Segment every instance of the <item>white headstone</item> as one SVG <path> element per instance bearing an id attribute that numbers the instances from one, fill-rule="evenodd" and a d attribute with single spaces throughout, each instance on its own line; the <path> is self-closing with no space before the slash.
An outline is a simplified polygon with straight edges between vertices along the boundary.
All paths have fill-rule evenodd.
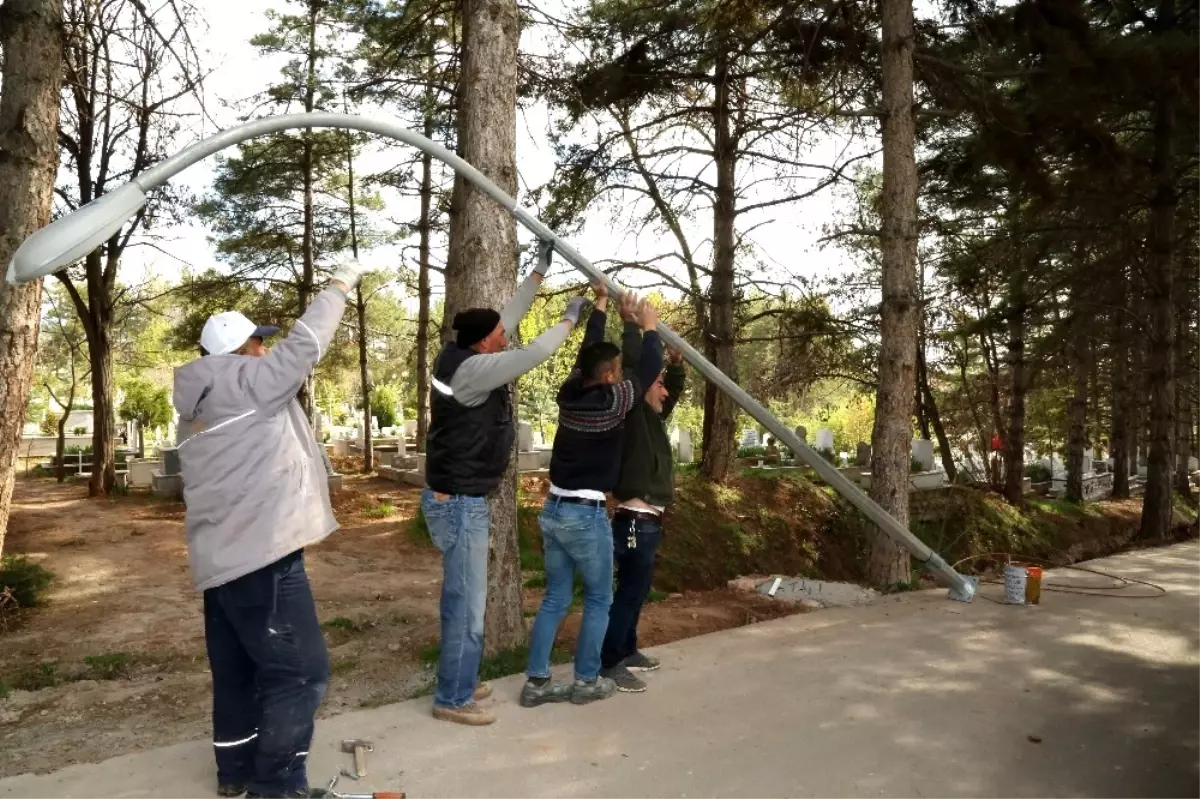
<path id="1" fill-rule="evenodd" d="M 742 431 L 741 444 L 742 447 L 750 447 L 759 445 L 759 438 L 757 430 L 753 428 L 747 428 Z"/>
<path id="2" fill-rule="evenodd" d="M 680 428 L 678 431 L 678 461 L 681 463 L 692 463 L 694 456 L 693 446 L 691 434 L 688 430 Z"/>
<path id="3" fill-rule="evenodd" d="M 1086 475 L 1092 474 L 1094 470 L 1093 465 L 1093 453 L 1089 450 L 1085 450 L 1083 453 L 1083 457 L 1081 474 Z"/>
<path id="4" fill-rule="evenodd" d="M 417 420 L 405 420 L 403 423 L 403 430 L 405 437 L 414 438 L 417 433 Z"/>
<path id="5" fill-rule="evenodd" d="M 538 430 L 533 432 L 532 439 L 533 448 L 539 449 L 545 446 L 544 437 L 542 431 Z"/>
<path id="6" fill-rule="evenodd" d="M 377 416 L 372 416 L 371 421 L 371 427 L 373 431 L 379 431 L 380 427 L 379 420 Z"/>
<path id="7" fill-rule="evenodd" d="M 529 422 L 521 421 L 518 424 L 517 439 L 519 452 L 526 452 L 533 451 L 533 431 L 532 426 Z"/>
<path id="8" fill-rule="evenodd" d="M 822 428 L 817 431 L 814 444 L 814 448 L 819 451 L 833 451 L 833 433 L 830 429 Z"/>
<path id="9" fill-rule="evenodd" d="M 934 457 L 932 441 L 924 439 L 914 439 L 911 444 L 911 450 L 912 458 L 919 462 L 923 471 L 934 471 Z"/>
<path id="10" fill-rule="evenodd" d="M 1193 456 L 1189 456 L 1188 461 L 1187 470 L 1190 472 L 1200 470 L 1200 460 Z"/>

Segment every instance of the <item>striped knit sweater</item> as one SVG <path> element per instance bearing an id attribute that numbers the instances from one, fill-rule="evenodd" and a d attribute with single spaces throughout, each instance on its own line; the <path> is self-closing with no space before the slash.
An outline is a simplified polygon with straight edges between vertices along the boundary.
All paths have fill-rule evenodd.
<path id="1" fill-rule="evenodd" d="M 641 359 L 633 376 L 614 384 L 585 385 L 582 373 L 576 367 L 558 392 L 559 424 L 554 441 L 550 470 L 551 483 L 560 489 L 611 491 L 619 477 L 623 443 L 624 418 L 637 403 L 643 401 L 644 390 L 656 379 L 662 368 L 662 349 L 658 333 L 648 330 L 643 337 Z M 582 347 L 603 339 L 606 320 L 605 312 L 594 310 L 589 318 Z"/>

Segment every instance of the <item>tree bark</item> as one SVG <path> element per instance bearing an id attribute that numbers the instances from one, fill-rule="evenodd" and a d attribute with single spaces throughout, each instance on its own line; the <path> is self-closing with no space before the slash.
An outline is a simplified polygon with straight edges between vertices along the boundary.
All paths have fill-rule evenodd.
<path id="1" fill-rule="evenodd" d="M 312 129 L 307 127 L 302 134 L 302 157 L 301 164 L 303 187 L 303 198 L 302 273 L 297 295 L 298 301 L 298 316 L 304 313 L 311 301 L 315 282 L 314 229 L 314 159 Z M 306 60 L 306 80 L 304 98 L 304 108 L 307 113 L 313 112 L 315 107 L 317 50 L 316 36 L 319 0 L 308 0 L 308 44 Z M 311 425 L 315 422 L 315 403 L 313 395 L 313 376 L 311 372 L 299 392 L 298 399 Z M 369 426 L 369 417 L 365 426 Z"/>
<path id="2" fill-rule="evenodd" d="M 713 156 L 718 170 L 713 212 L 714 242 L 713 269 L 709 287 L 708 327 L 704 342 L 705 356 L 724 373 L 736 382 L 734 289 L 736 246 L 735 242 L 736 160 L 737 142 L 732 129 L 729 66 L 726 55 L 717 56 L 714 74 L 713 122 L 715 131 Z M 727 478 L 736 454 L 735 448 L 737 407 L 729 396 L 710 382 L 705 384 L 701 474 L 715 482 L 722 482 Z"/>
<path id="3" fill-rule="evenodd" d="M 1020 270 L 1010 278 L 1008 332 L 1007 355 L 1011 373 L 1011 395 L 1006 437 L 1004 441 L 1005 453 L 1004 496 L 1009 503 L 1016 505 L 1023 501 L 1025 399 L 1029 387 L 1028 368 L 1025 356 L 1025 318 L 1027 311 L 1023 287 L 1025 278 Z"/>
<path id="4" fill-rule="evenodd" d="M 1069 366 L 1073 387 L 1073 393 L 1068 403 L 1067 480 L 1065 500 L 1077 504 L 1083 503 L 1083 466 L 1087 435 L 1088 366 L 1086 350 L 1088 346 L 1086 327 L 1083 314 L 1079 306 L 1082 301 L 1078 291 L 1072 291 L 1073 305 L 1068 353 Z"/>
<path id="5" fill-rule="evenodd" d="M 953 451 L 940 416 L 935 398 L 932 392 L 928 374 L 928 368 L 925 350 L 924 319 L 924 311 L 920 314 L 922 318 L 917 353 L 917 395 L 925 422 L 922 433 L 928 440 L 930 427 L 938 443 L 940 457 L 948 479 L 952 483 L 956 481 L 957 471 L 953 457 Z"/>
<path id="6" fill-rule="evenodd" d="M 62 54 L 60 0 L 6 0 L 0 6 L 0 50 L 4 53 L 0 95 L 0 271 L 6 271 L 14 251 L 27 236 L 49 222 L 58 161 L 58 125 Z M 3 547 L 11 505 L 21 433 L 32 380 L 39 326 L 42 285 L 41 279 L 22 286 L 13 286 L 0 278 L 0 555 Z"/>
<path id="7" fill-rule="evenodd" d="M 457 125 L 459 154 L 512 196 L 517 194 L 516 147 L 516 104 L 519 15 L 516 0 L 464 0 L 462 61 L 459 80 Z M 446 318 L 451 320 L 456 312 L 469 307 L 498 307 L 515 292 L 517 255 L 515 221 L 510 213 L 456 175 L 452 203 L 449 254 L 446 273 Z M 522 611 L 516 499 L 516 463 L 515 450 L 500 486 L 490 497 L 491 521 L 484 641 L 489 654 L 519 646 L 527 639 Z M 511 395 L 514 417 L 519 406 L 514 385 Z"/>
<path id="8" fill-rule="evenodd" d="M 424 453 L 429 422 L 429 357 L 430 289 L 429 280 L 432 215 L 432 155 L 423 152 L 420 194 L 418 284 L 418 320 L 416 338 L 417 360 L 417 417 L 416 450 Z M 431 139 L 434 132 L 433 110 L 429 107 L 433 101 L 431 88 L 426 94 L 427 105 L 424 121 L 424 136 Z"/>
<path id="9" fill-rule="evenodd" d="M 919 307 L 916 301 L 917 219 L 918 176 L 915 158 L 915 120 L 913 97 L 914 18 L 911 0 L 881 0 L 882 44 L 882 113 L 883 184 L 882 205 L 882 292 L 879 375 L 872 443 L 872 466 L 871 497 L 906 528 L 909 520 L 909 483 Z M 878 528 L 872 539 L 868 565 L 869 580 L 876 586 L 888 587 L 911 582 L 910 554 Z"/>
<path id="10" fill-rule="evenodd" d="M 1129 330 L 1131 322 L 1127 314 L 1128 292 L 1129 283 L 1127 273 L 1122 268 L 1122 274 L 1116 282 L 1118 294 L 1115 300 L 1112 330 L 1111 402 L 1112 406 L 1110 445 L 1113 462 L 1113 498 L 1128 498 L 1130 494 L 1129 476 L 1130 472 L 1131 439 L 1130 412 L 1131 393 L 1128 385 L 1129 377 Z"/>
<path id="11" fill-rule="evenodd" d="M 373 469 L 373 445 L 371 425 L 372 412 L 370 395 L 371 391 L 368 363 L 366 311 L 366 300 L 360 283 L 356 288 L 355 300 L 361 392 L 364 417 L 364 473 L 370 473 Z M 353 155 L 353 139 L 347 131 L 347 170 L 348 206 L 350 229 L 350 238 L 353 257 L 357 259 L 359 255 L 358 246 Z M 323 446 L 323 442 L 318 442 L 318 446 Z"/>
<path id="12" fill-rule="evenodd" d="M 1174 363 L 1175 336 L 1174 313 L 1174 232 L 1176 209 L 1174 141 L 1176 122 L 1176 92 L 1173 79 L 1164 82 L 1156 91 L 1152 166 L 1155 189 L 1151 202 L 1149 254 L 1146 273 L 1148 333 L 1147 337 L 1150 404 L 1149 446 L 1146 485 L 1139 536 L 1149 539 L 1164 537 L 1168 532 L 1172 516 L 1172 496 L 1175 374 Z M 1160 0 L 1155 21 L 1166 27 L 1174 13 L 1174 0 Z"/>

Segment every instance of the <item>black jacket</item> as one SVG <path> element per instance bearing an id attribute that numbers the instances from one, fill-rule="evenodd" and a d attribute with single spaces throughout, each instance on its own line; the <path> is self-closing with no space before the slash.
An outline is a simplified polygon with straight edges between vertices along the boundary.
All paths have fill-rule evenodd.
<path id="1" fill-rule="evenodd" d="M 459 366 L 477 353 L 469 348 L 461 348 L 452 341 L 445 346 L 435 362 L 433 375 L 436 380 L 431 394 L 431 424 L 427 435 L 426 482 L 429 488 L 439 493 L 484 496 L 498 486 L 510 459 L 515 433 L 515 427 L 508 385 L 493 389 L 482 405 L 471 407 L 459 403 L 446 388 L 439 391 L 438 384 L 449 387 Z"/>
<path id="2" fill-rule="evenodd" d="M 626 371 L 624 379 L 615 384 L 585 385 L 582 373 L 576 367 L 558 392 L 559 422 L 554 441 L 550 470 L 550 481 L 555 487 L 570 490 L 611 491 L 616 483 L 620 469 L 625 416 L 643 403 L 644 387 L 657 378 L 662 362 L 661 344 L 656 331 L 648 331 L 639 342 L 638 367 Z M 581 349 L 604 338 L 606 313 L 594 309 L 588 321 Z"/>
<path id="3" fill-rule="evenodd" d="M 621 502 L 636 498 L 658 507 L 666 507 L 672 503 L 674 485 L 673 454 L 665 423 L 681 396 L 685 382 L 685 371 L 682 364 L 668 364 L 664 378 L 664 384 L 669 393 L 660 416 L 642 398 L 626 416 L 624 442 L 620 475 L 613 491 L 614 496 Z M 627 371 L 638 367 L 642 341 L 641 333 L 636 324 L 625 323 L 623 334 L 623 365 Z"/>

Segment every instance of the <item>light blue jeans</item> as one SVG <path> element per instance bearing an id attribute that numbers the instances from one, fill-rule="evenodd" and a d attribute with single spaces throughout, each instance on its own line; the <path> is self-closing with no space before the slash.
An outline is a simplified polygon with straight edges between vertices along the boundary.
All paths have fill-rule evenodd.
<path id="1" fill-rule="evenodd" d="M 483 646 L 484 618 L 486 601 L 490 514 L 487 498 L 452 494 L 440 499 L 427 487 L 422 494 L 422 508 L 432 541 L 443 554 L 444 573 L 440 607 L 441 625 L 441 646 L 434 704 L 441 707 L 458 708 L 470 703 L 476 687 Z"/>
<path id="2" fill-rule="evenodd" d="M 575 676 L 576 680 L 593 681 L 599 674 L 601 649 L 607 627 L 613 589 L 613 544 L 611 527 L 605 506 L 596 507 L 558 501 L 552 494 L 547 499 L 539 517 L 545 556 L 546 592 L 533 625 L 527 671 L 528 677 L 550 677 L 550 656 L 558 629 L 572 602 L 574 574 L 577 569 L 583 582 L 583 615 L 575 652 Z"/>

